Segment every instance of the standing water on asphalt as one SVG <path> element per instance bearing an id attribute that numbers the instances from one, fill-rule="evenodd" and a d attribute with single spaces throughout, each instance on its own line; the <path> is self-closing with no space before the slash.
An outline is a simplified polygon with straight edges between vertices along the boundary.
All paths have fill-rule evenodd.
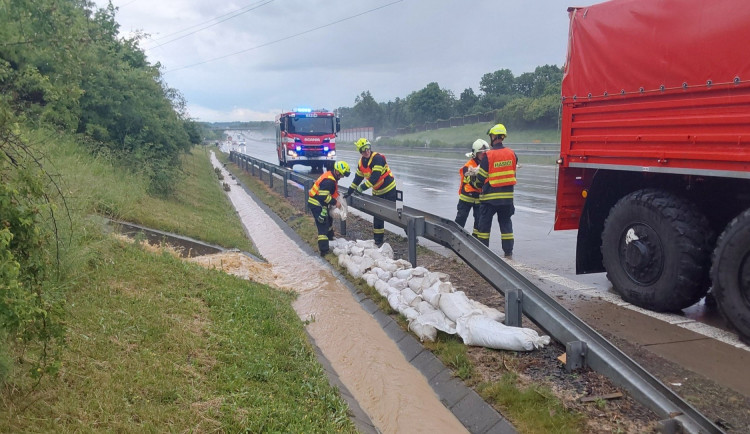
<path id="1" fill-rule="evenodd" d="M 361 307 L 348 290 L 317 257 L 312 257 L 301 250 L 239 185 L 231 185 L 228 195 L 261 255 L 273 266 L 277 286 L 293 290 L 300 295 L 292 306 L 302 320 L 310 320 L 307 329 L 344 384 L 378 429 L 384 433 L 407 432 L 455 433 L 466 432 L 465 428 L 439 400 L 423 375 L 406 360 L 394 342 L 388 337 L 374 318 Z M 212 153 L 212 164 L 221 169 L 226 179 L 229 175 Z"/>

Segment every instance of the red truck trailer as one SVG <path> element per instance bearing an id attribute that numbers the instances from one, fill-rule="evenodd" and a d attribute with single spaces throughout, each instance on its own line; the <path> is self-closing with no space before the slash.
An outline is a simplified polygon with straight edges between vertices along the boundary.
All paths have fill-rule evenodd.
<path id="1" fill-rule="evenodd" d="M 615 290 L 628 302 L 655 311 L 677 311 L 698 302 L 710 288 L 721 312 L 743 337 L 750 338 L 750 54 L 750 2 L 743 0 L 615 0 L 587 7 L 570 8 L 569 44 L 562 85 L 562 125 L 555 230 L 577 229 L 576 273 L 606 272 Z"/>
<path id="2" fill-rule="evenodd" d="M 296 164 L 310 166 L 313 172 L 322 172 L 323 166 L 328 170 L 332 169 L 336 159 L 336 135 L 340 130 L 340 120 L 334 113 L 323 110 L 295 109 L 294 111 L 282 113 L 275 118 L 277 152 L 280 165 L 291 168 Z"/>

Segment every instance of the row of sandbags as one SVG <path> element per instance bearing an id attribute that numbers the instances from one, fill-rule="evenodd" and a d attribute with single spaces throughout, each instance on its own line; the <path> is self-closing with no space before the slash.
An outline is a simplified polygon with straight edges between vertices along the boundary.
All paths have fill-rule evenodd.
<path id="1" fill-rule="evenodd" d="M 354 278 L 362 278 L 381 295 L 387 299 L 391 307 L 406 317 L 410 330 L 422 340 L 434 341 L 439 330 L 449 334 L 458 334 L 465 344 L 505 350 L 528 351 L 550 344 L 550 336 L 541 336 L 533 329 L 507 326 L 502 323 L 506 316 L 501 312 L 468 298 L 463 291 L 456 291 L 445 273 L 432 272 L 422 267 L 413 268 L 409 262 L 401 259 L 393 260 L 393 249 L 385 242 L 380 248 L 376 247 L 373 240 L 354 241 L 338 238 L 331 241 L 331 246 L 340 263 Z"/>

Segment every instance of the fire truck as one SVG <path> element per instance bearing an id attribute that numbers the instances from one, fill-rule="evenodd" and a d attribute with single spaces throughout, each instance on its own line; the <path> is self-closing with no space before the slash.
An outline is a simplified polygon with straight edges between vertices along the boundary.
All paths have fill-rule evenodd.
<path id="1" fill-rule="evenodd" d="M 299 108 L 293 111 L 282 113 L 276 116 L 275 125 L 278 161 L 281 166 L 292 168 L 296 164 L 306 165 L 311 167 L 312 172 L 322 172 L 324 167 L 328 170 L 332 169 L 336 159 L 336 136 L 340 129 L 340 119 L 332 112 Z"/>
<path id="2" fill-rule="evenodd" d="M 562 85 L 562 125 L 555 230 L 577 229 L 576 273 L 606 272 L 615 291 L 627 302 L 655 311 L 678 311 L 700 301 L 710 289 L 721 313 L 746 338 L 750 337 L 750 58 L 746 52 L 750 34 L 750 3 L 745 0 L 662 0 L 617 0 L 569 10 L 568 52 Z"/>

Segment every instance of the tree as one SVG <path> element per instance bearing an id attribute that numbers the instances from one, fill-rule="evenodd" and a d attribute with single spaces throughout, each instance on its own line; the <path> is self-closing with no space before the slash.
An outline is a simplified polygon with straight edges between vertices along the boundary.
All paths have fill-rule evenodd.
<path id="1" fill-rule="evenodd" d="M 437 82 L 432 82 L 422 89 L 411 94 L 407 97 L 407 105 L 412 116 L 413 123 L 422 123 L 428 121 L 434 121 L 440 119 L 448 119 L 453 115 L 455 102 L 455 98 L 451 91 L 440 88 Z"/>
<path id="2" fill-rule="evenodd" d="M 476 105 L 479 101 L 479 97 L 475 94 L 472 88 L 467 88 L 461 93 L 458 101 L 456 107 L 456 111 L 458 115 L 464 115 L 471 114 Z"/>
<path id="3" fill-rule="evenodd" d="M 502 95 L 510 95 L 514 93 L 514 74 L 508 69 L 501 69 L 492 73 L 484 74 L 480 81 L 480 90 L 487 95 L 497 96 Z"/>
<path id="4" fill-rule="evenodd" d="M 353 108 L 353 116 L 355 120 L 354 127 L 374 127 L 375 130 L 379 130 L 383 124 L 383 117 L 384 117 L 382 109 L 372 96 L 369 91 L 363 91 L 360 95 L 355 98 L 355 105 Z"/>

